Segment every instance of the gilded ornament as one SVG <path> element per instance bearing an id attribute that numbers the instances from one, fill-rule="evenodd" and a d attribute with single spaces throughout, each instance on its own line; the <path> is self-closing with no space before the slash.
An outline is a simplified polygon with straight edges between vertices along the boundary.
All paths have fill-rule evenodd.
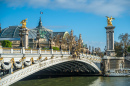
<path id="1" fill-rule="evenodd" d="M 113 16 L 110 17 L 106 16 L 107 17 L 107 21 L 108 25 L 106 26 L 113 26 L 112 23 L 113 18 L 114 20 L 116 19 L 111 17 Z"/>
<path id="2" fill-rule="evenodd" d="M 26 28 L 26 22 L 27 18 L 23 20 L 19 23 L 22 24 L 22 28 Z"/>

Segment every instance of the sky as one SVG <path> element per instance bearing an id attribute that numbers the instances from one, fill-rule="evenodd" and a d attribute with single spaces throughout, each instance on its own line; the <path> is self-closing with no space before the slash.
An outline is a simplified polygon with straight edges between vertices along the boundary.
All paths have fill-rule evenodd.
<path id="1" fill-rule="evenodd" d="M 103 52 L 105 45 L 106 47 L 106 32 L 105 28 L 107 25 L 107 18 L 104 16 L 114 17 L 115 19 L 112 23 L 115 28 L 114 33 L 114 37 L 115 41 L 119 41 L 118 36 L 123 33 L 123 34 L 127 33 L 130 34 L 130 0 L 0 0 L 0 18 L 1 28 L 3 29 L 10 26 L 17 26 L 17 25 L 21 26 L 20 21 L 27 18 L 27 28 L 31 29 L 35 28 L 38 24 L 39 18 L 41 15 L 43 26 L 49 29 L 53 30 L 53 32 L 61 32 L 66 31 L 70 32 L 72 28 L 73 32 L 74 30 L 74 35 L 78 36 L 79 38 L 79 34 L 82 34 L 82 38 L 85 44 L 96 47 L 100 47 Z M 44 12 L 42 13 L 44 14 L 40 14 L 40 11 Z"/>

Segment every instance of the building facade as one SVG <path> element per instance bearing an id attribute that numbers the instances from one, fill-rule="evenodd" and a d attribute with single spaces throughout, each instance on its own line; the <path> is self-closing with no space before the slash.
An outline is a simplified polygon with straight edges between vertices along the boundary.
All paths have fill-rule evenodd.
<path id="1" fill-rule="evenodd" d="M 66 34 L 70 34 L 67 32 L 53 32 L 52 30 L 45 28 L 42 24 L 41 18 L 40 16 L 39 22 L 37 27 L 33 29 L 29 29 L 28 34 L 28 40 L 29 42 L 28 47 L 34 49 L 36 49 L 38 44 L 38 40 L 39 42 L 41 48 L 49 48 L 49 39 L 51 38 L 49 38 L 51 34 L 52 39 L 54 36 L 60 35 L 62 38 L 66 36 Z M 12 47 L 15 48 L 19 48 L 20 44 L 20 40 L 19 31 L 21 27 L 22 26 L 9 26 L 9 27 L 2 29 L 0 35 L 0 41 L 7 40 L 11 41 L 12 43 Z M 39 32 L 40 38 L 38 39 L 37 38 L 37 32 Z M 51 44 L 53 47 L 55 44 L 55 43 L 53 40 Z"/>

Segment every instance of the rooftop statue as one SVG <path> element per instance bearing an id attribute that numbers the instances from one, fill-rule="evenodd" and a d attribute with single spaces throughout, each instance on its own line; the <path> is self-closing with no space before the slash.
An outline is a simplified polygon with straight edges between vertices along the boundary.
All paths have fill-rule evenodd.
<path id="1" fill-rule="evenodd" d="M 22 24 L 22 28 L 26 28 L 26 23 L 27 17 L 26 19 L 21 21 L 20 24 Z"/>
<path id="2" fill-rule="evenodd" d="M 111 15 L 111 17 L 105 16 L 107 17 L 107 21 L 108 25 L 106 26 L 113 26 L 112 23 L 112 19 L 116 20 L 115 19 L 114 17 L 113 19 Z"/>

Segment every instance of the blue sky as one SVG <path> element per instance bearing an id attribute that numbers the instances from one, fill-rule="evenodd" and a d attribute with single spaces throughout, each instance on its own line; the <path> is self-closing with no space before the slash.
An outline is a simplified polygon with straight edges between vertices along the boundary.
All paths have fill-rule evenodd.
<path id="1" fill-rule="evenodd" d="M 66 31 L 70 32 L 72 28 L 74 31 L 74 35 L 80 36 L 79 35 L 81 32 L 83 41 L 89 45 L 96 47 L 100 47 L 103 52 L 104 47 L 106 44 L 106 31 L 104 27 L 107 26 L 107 18 L 104 16 L 112 16 L 116 19 L 114 21 L 113 19 L 113 24 L 116 28 L 115 29 L 115 35 L 114 37 L 115 41 L 119 41 L 118 38 L 119 34 L 125 33 L 129 33 L 130 35 L 130 0 L 0 0 L 0 21 L 2 29 L 7 27 L 17 25 L 21 26 L 20 25 L 21 20 L 28 18 L 27 27 L 31 29 L 35 28 L 38 24 L 39 18 L 41 16 L 42 18 L 43 26 L 54 31 L 55 32 Z M 40 10 L 44 14 L 40 15 Z"/>

